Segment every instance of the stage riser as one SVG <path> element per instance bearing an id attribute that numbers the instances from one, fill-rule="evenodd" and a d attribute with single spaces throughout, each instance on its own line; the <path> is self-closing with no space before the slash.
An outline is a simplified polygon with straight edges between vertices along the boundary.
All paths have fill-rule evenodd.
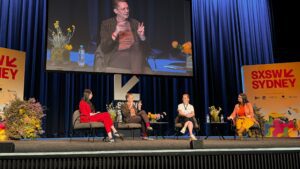
<path id="1" fill-rule="evenodd" d="M 211 169 L 223 168 L 234 169 L 295 169 L 300 168 L 300 153 L 296 152 L 278 153 L 274 153 L 243 154 L 235 153 L 231 154 L 227 153 L 211 154 L 171 155 L 155 155 L 151 156 L 147 155 L 127 156 L 123 155 L 119 156 L 116 155 L 108 157 L 103 156 L 99 157 L 56 157 L 36 157 L 32 158 L 28 157 L 16 157 L 0 159 L 0 169 L 29 169 L 33 168 L 54 169 L 66 169 L 70 168 L 85 169 L 93 168 L 106 169 L 111 169 L 115 168 L 122 169 L 160 169 L 164 168 L 169 169 L 198 169 L 202 168 Z"/>

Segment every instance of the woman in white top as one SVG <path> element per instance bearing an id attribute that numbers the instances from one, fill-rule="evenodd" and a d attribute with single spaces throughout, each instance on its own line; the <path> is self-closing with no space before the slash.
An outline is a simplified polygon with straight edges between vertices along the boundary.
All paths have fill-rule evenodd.
<path id="1" fill-rule="evenodd" d="M 183 94 L 182 101 L 184 102 L 178 105 L 179 120 L 182 123 L 183 127 L 180 132 L 183 134 L 186 132 L 186 128 L 188 128 L 191 140 L 197 140 L 197 139 L 193 133 L 193 129 L 194 123 L 193 117 L 195 116 L 194 109 L 193 105 L 189 104 L 190 99 L 188 94 Z"/>

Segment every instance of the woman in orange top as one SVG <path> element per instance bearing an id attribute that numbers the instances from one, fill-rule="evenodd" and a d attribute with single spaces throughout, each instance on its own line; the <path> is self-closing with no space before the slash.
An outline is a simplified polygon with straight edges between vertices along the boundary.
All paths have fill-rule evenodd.
<path id="1" fill-rule="evenodd" d="M 246 130 L 247 132 L 249 128 L 253 126 L 256 121 L 254 117 L 254 114 L 252 105 L 248 100 L 246 94 L 242 93 L 238 95 L 238 101 L 239 103 L 235 105 L 235 107 L 232 113 L 228 118 L 228 120 L 232 120 L 236 122 L 236 126 L 237 132 L 240 138 L 241 140 L 243 135 L 243 134 Z"/>

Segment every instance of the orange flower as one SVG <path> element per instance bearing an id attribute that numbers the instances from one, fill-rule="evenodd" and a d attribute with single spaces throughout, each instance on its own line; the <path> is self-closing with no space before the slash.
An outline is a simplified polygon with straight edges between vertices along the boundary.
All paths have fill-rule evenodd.
<path id="1" fill-rule="evenodd" d="M 192 48 L 192 43 L 189 41 L 185 43 L 181 46 L 184 48 Z"/>
<path id="2" fill-rule="evenodd" d="M 182 47 L 182 52 L 186 54 L 192 54 L 192 43 L 191 42 L 187 42 L 183 44 Z"/>
<path id="3" fill-rule="evenodd" d="M 178 41 L 173 41 L 172 43 L 172 47 L 175 48 L 177 48 L 179 44 Z"/>
<path id="4" fill-rule="evenodd" d="M 192 49 L 190 48 L 183 48 L 182 51 L 184 53 L 190 55 L 192 54 Z"/>

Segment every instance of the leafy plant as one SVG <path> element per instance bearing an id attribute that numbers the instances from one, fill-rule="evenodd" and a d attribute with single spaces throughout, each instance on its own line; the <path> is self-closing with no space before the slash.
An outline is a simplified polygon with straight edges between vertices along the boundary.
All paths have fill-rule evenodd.
<path id="1" fill-rule="evenodd" d="M 106 105 L 106 108 L 111 117 L 111 118 L 114 122 L 116 120 L 117 112 L 117 107 L 113 105 L 113 102 L 111 102 L 111 103 Z"/>
<path id="2" fill-rule="evenodd" d="M 265 129 L 265 125 L 266 121 L 264 118 L 264 117 L 260 111 L 262 109 L 260 108 L 255 105 L 253 107 L 254 111 L 254 115 L 256 120 L 259 124 L 263 133 L 264 133 Z M 251 131 L 253 132 L 249 134 L 252 136 L 255 136 L 255 133 L 252 133 L 255 131 Z M 261 135 L 261 133 L 257 133 L 259 134 L 260 137 Z"/>

